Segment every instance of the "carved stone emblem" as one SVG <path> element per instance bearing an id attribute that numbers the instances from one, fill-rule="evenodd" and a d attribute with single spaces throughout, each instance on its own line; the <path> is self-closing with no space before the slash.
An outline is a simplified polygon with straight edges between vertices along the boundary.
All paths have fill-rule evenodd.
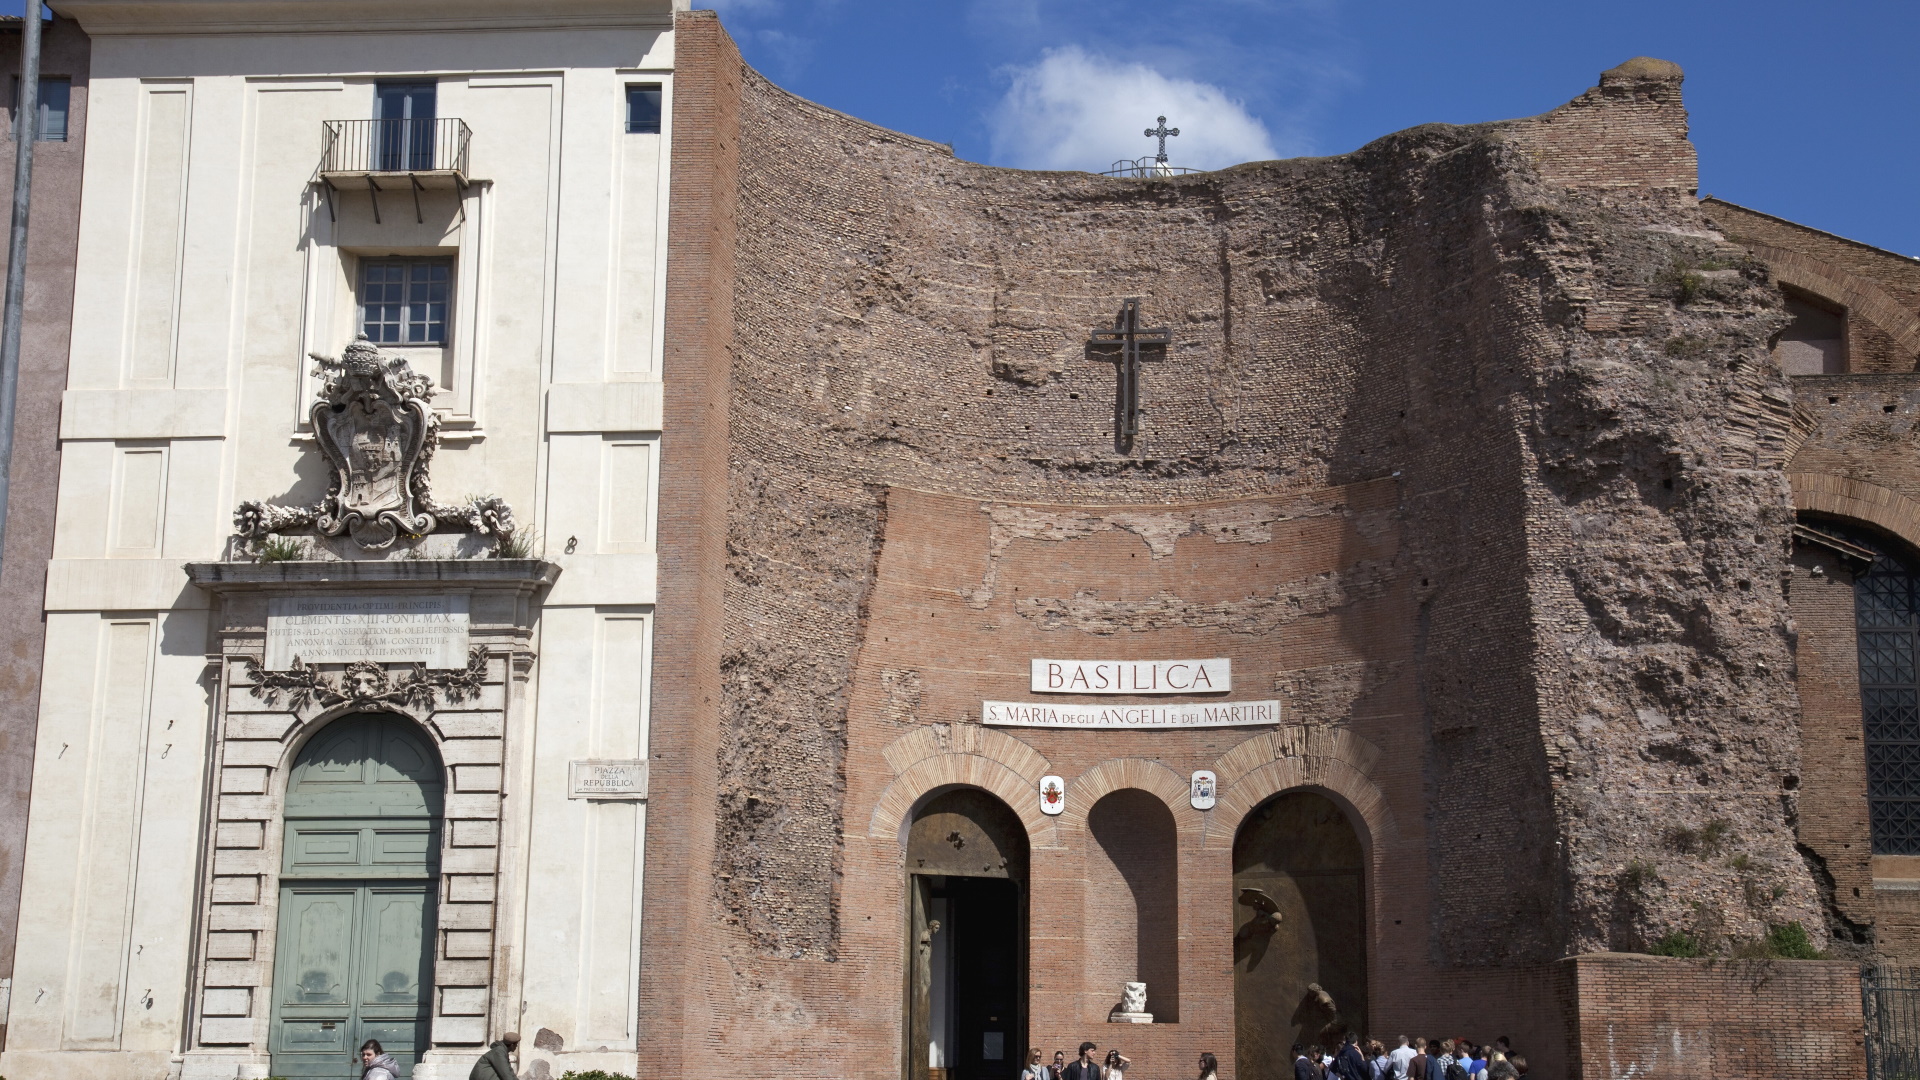
<path id="1" fill-rule="evenodd" d="M 316 440 L 330 467 L 328 493 L 319 503 L 301 508 L 243 502 L 235 512 L 236 533 L 249 541 L 308 528 L 329 537 L 345 535 L 364 549 L 385 549 L 403 536 L 420 538 L 440 528 L 511 537 L 515 529 L 510 508 L 497 497 L 476 497 L 461 505 L 436 504 L 431 494 L 429 468 L 438 444 L 439 420 L 429 401 L 435 391 L 430 377 L 414 372 L 404 358 L 387 356 L 361 335 L 345 349 L 340 360 L 312 353 L 324 383 L 309 413 Z"/>
<path id="2" fill-rule="evenodd" d="M 324 708 L 345 703 L 368 706 L 386 705 L 422 709 L 432 708 L 436 691 L 454 703 L 479 696 L 486 676 L 486 656 L 482 648 L 470 649 L 467 666 L 462 670 L 430 671 L 422 664 L 415 664 L 404 676 L 397 677 L 384 666 L 370 661 L 356 661 L 334 676 L 296 660 L 289 671 L 267 671 L 250 658 L 245 666 L 251 695 L 271 705 L 285 696 L 292 709 Z"/>

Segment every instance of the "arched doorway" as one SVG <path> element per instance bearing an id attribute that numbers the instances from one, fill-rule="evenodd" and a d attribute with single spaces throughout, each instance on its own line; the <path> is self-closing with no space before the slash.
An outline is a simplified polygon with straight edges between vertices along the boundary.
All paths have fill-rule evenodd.
<path id="1" fill-rule="evenodd" d="M 405 1077 L 428 1045 L 436 898 L 444 786 L 440 760 L 421 729 L 401 716 L 373 713 L 338 718 L 312 737 L 296 758 L 288 781 L 269 1048 L 276 1076 L 349 1080 L 361 1074 L 354 1054 L 365 1039 L 376 1039 L 401 1064 Z"/>
<path id="2" fill-rule="evenodd" d="M 933 797 L 917 812 L 909 831 L 906 856 L 908 906 L 905 1076 L 911 1080 L 1005 1080 L 1018 1074 L 1026 1035 L 1028 843 L 1023 823 L 1005 803 L 980 789 L 960 788 Z"/>
<path id="3" fill-rule="evenodd" d="M 1328 797 L 1298 790 L 1273 797 L 1250 813 L 1235 836 L 1233 884 L 1237 1062 L 1240 1077 L 1291 1076 L 1291 1044 L 1336 1046 L 1344 1031 L 1366 1032 L 1367 992 L 1363 846 L 1343 810 Z"/>

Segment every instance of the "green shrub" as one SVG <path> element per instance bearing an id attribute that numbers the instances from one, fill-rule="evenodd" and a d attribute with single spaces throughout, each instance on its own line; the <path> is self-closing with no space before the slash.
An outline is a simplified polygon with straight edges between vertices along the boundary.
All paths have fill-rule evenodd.
<path id="1" fill-rule="evenodd" d="M 1656 955 L 1685 958 L 1696 958 L 1702 956 L 1704 951 L 1699 941 L 1685 932 L 1676 930 L 1665 935 L 1649 948 L 1649 952 Z"/>
<path id="2" fill-rule="evenodd" d="M 306 541 L 292 537 L 272 536 L 262 542 L 256 552 L 256 560 L 261 563 L 305 560 L 308 554 L 308 546 Z"/>
<path id="3" fill-rule="evenodd" d="M 537 536 L 530 529 L 521 529 L 511 534 L 505 535 L 497 542 L 493 554 L 496 559 L 526 559 L 534 557 L 538 544 Z M 582 1076 L 592 1080 L 592 1074 L 582 1074 Z"/>
<path id="4" fill-rule="evenodd" d="M 1796 920 L 1787 923 L 1771 925 L 1763 941 L 1769 956 L 1784 959 L 1822 959 L 1825 955 L 1813 943 L 1803 925 Z"/>

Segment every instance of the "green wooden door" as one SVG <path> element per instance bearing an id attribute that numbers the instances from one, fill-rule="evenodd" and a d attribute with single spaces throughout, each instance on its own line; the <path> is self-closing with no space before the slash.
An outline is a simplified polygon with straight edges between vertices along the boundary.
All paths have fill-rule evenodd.
<path id="1" fill-rule="evenodd" d="M 275 1075 L 306 1080 L 352 1080 L 361 1074 L 356 1052 L 363 1041 L 375 1038 L 400 1065 L 404 1077 L 429 1045 L 442 783 L 438 761 L 429 743 L 408 720 L 375 714 L 342 718 L 315 736 L 297 759 L 289 782 L 269 1049 Z"/>
<path id="2" fill-rule="evenodd" d="M 356 1078 L 361 1073 L 353 1055 L 365 1039 L 375 1039 L 408 1071 L 428 1045 L 431 977 L 431 926 L 434 884 L 430 882 L 323 885 L 291 884 L 283 887 L 272 1043 L 274 1073 L 291 1078 Z"/>

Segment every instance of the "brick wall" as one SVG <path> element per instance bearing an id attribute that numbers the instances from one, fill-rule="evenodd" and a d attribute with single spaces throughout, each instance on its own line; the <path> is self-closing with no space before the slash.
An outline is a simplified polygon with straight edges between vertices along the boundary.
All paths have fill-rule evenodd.
<path id="1" fill-rule="evenodd" d="M 1787 792 L 1803 771 L 1783 570 L 1794 507 L 1782 469 L 1791 433 L 1786 383 L 1764 362 L 1779 300 L 1758 266 L 1678 292 L 1676 269 L 1741 252 L 1716 240 L 1696 206 L 1677 71 L 1653 61 L 1624 65 L 1572 106 L 1536 120 L 1403 131 L 1342 158 L 1260 163 L 1165 183 L 991 169 L 792 97 L 742 67 L 711 14 L 680 17 L 670 276 L 654 814 L 650 818 L 643 1076 L 786 1061 L 795 1076 L 890 1077 L 899 1066 L 904 928 L 900 838 L 916 802 L 950 783 L 990 789 L 1026 820 L 1045 901 L 1033 905 L 1030 1040 L 1048 1050 L 1101 1036 L 1119 986 L 1083 986 L 1083 969 L 1124 955 L 1124 914 L 1095 892 L 1108 870 L 1085 813 L 1110 791 L 1146 792 L 1172 814 L 1179 873 L 1179 1023 L 1114 1031 L 1144 1078 L 1182 1074 L 1207 1049 L 1233 1074 L 1231 842 L 1239 821 L 1267 796 L 1302 785 L 1332 793 L 1365 841 L 1370 1021 L 1376 1032 L 1515 1036 L 1549 1075 L 1567 1063 L 1558 957 L 1595 948 L 1636 948 L 1711 909 L 1728 937 L 1756 937 L 1770 921 L 1821 923 L 1820 889 L 1796 850 Z M 1232 656 L 1238 697 L 1281 697 L 1289 722 L 1277 731 L 1001 732 L 978 724 L 981 698 L 1023 697 L 1029 656 Z M 1141 439 L 1124 453 L 1112 439 L 1113 368 L 1087 360 L 1082 342 L 1131 295 L 1175 343 L 1145 377 Z M 1666 832 L 1723 818 L 1782 890 L 1756 905 L 1727 857 L 1676 853 Z M 1193 768 L 1221 773 L 1220 807 L 1196 812 L 1183 797 Z M 1049 771 L 1068 779 L 1068 813 L 1041 816 L 1032 785 Z"/>
<path id="2" fill-rule="evenodd" d="M 1842 961 L 1714 961 L 1626 955 L 1586 955 L 1561 961 L 1574 1002 L 1569 1022 L 1578 1050 L 1573 1075 L 1587 1078 L 1640 1077 L 1658 1080 L 1711 1076 L 1770 1077 L 1799 1076 L 1855 1080 L 1865 1075 L 1858 966 Z"/>

